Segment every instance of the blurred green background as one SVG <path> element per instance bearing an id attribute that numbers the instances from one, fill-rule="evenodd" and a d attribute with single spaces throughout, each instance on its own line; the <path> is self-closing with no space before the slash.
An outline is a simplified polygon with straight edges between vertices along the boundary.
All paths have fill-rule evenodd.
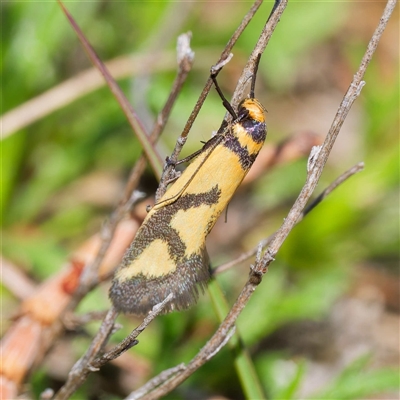
<path id="1" fill-rule="evenodd" d="M 321 180 L 317 193 L 356 162 L 365 161 L 365 169 L 340 187 L 292 231 L 274 263 L 237 323 L 244 341 L 249 347 L 261 383 L 269 399 L 305 398 L 394 398 L 398 395 L 399 317 L 398 266 L 399 242 L 399 21 L 393 16 L 366 75 L 366 84 L 348 117 Z M 2 254 L 38 283 L 55 273 L 76 247 L 97 230 L 117 203 L 130 170 L 141 150 L 118 105 L 105 86 L 45 116 L 2 140 L 1 210 L 2 214 Z M 268 110 L 268 143 L 277 143 L 305 131 L 324 137 L 383 11 L 384 3 L 291 2 L 284 14 L 261 61 L 256 95 Z M 146 53 L 174 55 L 177 35 L 190 30 L 193 36 L 191 45 L 196 54 L 194 66 L 174 109 L 158 148 L 167 156 L 192 109 L 215 61 L 252 3 L 246 2 L 123 2 L 95 1 L 65 4 L 103 61 Z M 56 3 L 52 2 L 2 3 L 2 115 L 91 66 L 72 29 Z M 141 366 L 132 386 L 128 371 L 111 365 L 91 377 L 75 398 L 119 398 L 164 369 L 191 359 L 219 325 L 206 294 L 191 311 L 159 317 L 141 336 L 140 345 L 130 351 L 131 361 Z M 299 159 L 272 169 L 236 196 L 228 216 L 228 225 L 218 224 L 207 241 L 213 265 L 233 258 L 276 230 L 305 182 L 307 159 Z M 146 76 L 128 76 L 118 81 L 147 127 L 151 127 L 169 92 L 175 75 L 175 66 L 154 63 Z M 172 394 L 170 398 L 244 397 L 227 347 Z M 220 84 L 228 98 L 269 14 L 272 2 L 264 3 L 233 50 L 234 58 L 220 74 Z M 197 119 L 182 157 L 198 149 L 219 126 L 225 111 L 213 89 Z M 247 278 L 249 262 L 218 277 L 231 304 Z M 51 358 L 30 379 L 32 393 L 40 393 L 46 386 L 58 387 L 62 378 L 52 375 Z M 92 292 L 79 307 L 81 312 L 109 307 L 106 286 Z M 3 331 L 10 325 L 8 319 L 18 308 L 19 301 L 7 286 L 2 286 Z M 88 336 L 78 334 L 63 341 L 77 359 L 90 342 Z M 150 195 L 156 190 L 156 181 L 149 168 L 139 186 Z M 116 334 L 115 340 L 127 334 L 138 321 L 123 317 L 124 328 Z M 98 325 L 86 328 L 93 334 Z M 235 230 L 226 240 L 226 231 Z"/>

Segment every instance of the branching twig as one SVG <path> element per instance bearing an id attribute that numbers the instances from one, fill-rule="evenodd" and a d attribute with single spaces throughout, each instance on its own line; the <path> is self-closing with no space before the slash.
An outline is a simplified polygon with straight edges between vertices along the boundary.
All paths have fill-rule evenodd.
<path id="1" fill-rule="evenodd" d="M 276 233 L 268 249 L 251 269 L 249 278 L 229 313 L 210 340 L 192 360 L 183 371 L 161 385 L 146 396 L 146 400 L 158 399 L 175 388 L 207 361 L 209 356 L 215 352 L 234 325 L 239 315 L 249 300 L 265 274 L 269 265 L 273 261 L 276 254 L 291 230 L 300 218 L 305 207 L 315 188 L 339 131 L 353 103 L 358 96 L 363 85 L 362 78 L 374 52 L 396 4 L 396 0 L 389 0 L 379 24 L 368 46 L 359 68 L 340 106 L 325 140 L 318 153 L 313 157 L 305 184 L 301 192 L 280 229 Z"/>
<path id="2" fill-rule="evenodd" d="M 81 279 L 81 285 L 77 297 L 78 299 L 90 290 L 95 285 L 98 283 L 98 278 L 97 269 L 112 239 L 115 230 L 118 223 L 138 199 L 142 197 L 140 192 L 134 191 L 145 168 L 147 163 L 147 158 L 143 155 L 141 155 L 132 170 L 124 191 L 124 193 L 118 207 L 111 215 L 102 230 L 102 235 L 103 239 L 101 248 L 95 260 L 91 265 L 86 267 Z M 164 128 L 170 114 L 173 106 L 192 66 L 194 58 L 194 55 L 190 48 L 190 34 L 183 34 L 178 39 L 178 71 L 169 96 L 165 105 L 158 115 L 156 123 L 150 135 L 150 142 L 155 143 Z"/>
<path id="3" fill-rule="evenodd" d="M 161 311 L 165 305 L 171 299 L 169 295 L 166 300 L 153 310 L 140 326 L 131 333 L 121 344 L 99 359 L 95 359 L 107 341 L 113 327 L 117 314 L 114 308 L 109 311 L 101 326 L 88 351 L 75 365 L 71 371 L 66 383 L 55 398 L 66 398 L 82 384 L 90 372 L 97 369 L 105 363 L 115 358 L 137 343 L 136 338 L 145 328 Z M 113 234 L 118 223 L 135 201 L 142 197 L 142 193 L 134 191 L 132 195 L 130 194 L 135 183 L 130 178 L 125 191 L 125 195 L 119 206 L 113 213 L 102 231 L 103 240 L 99 251 L 93 263 L 87 267 L 82 275 L 81 283 L 71 308 L 73 308 L 86 293 L 98 283 L 98 268 L 110 244 Z M 169 97 L 163 109 L 160 113 L 154 128 L 150 136 L 150 141 L 154 143 L 164 128 L 173 105 L 192 66 L 194 55 L 190 48 L 190 34 L 183 34 L 178 41 L 178 73 Z M 146 159 L 142 156 L 134 170 L 135 179 L 139 178 L 145 166 Z"/>
<path id="4" fill-rule="evenodd" d="M 235 110 L 238 104 L 243 98 L 247 82 L 251 79 L 254 69 L 255 64 L 259 54 L 263 54 L 268 43 L 287 5 L 288 0 L 282 0 L 278 1 L 276 0 L 272 11 L 251 54 L 247 63 L 242 72 L 230 103 Z M 229 120 L 231 117 L 228 112 L 225 119 Z"/>
<path id="5" fill-rule="evenodd" d="M 81 315 L 77 315 L 72 312 L 65 313 L 63 320 L 63 324 L 69 329 L 77 329 L 77 327 L 88 324 L 89 323 L 95 321 L 103 320 L 109 311 L 93 311 Z"/>
<path id="6" fill-rule="evenodd" d="M 66 9 L 60 0 L 58 0 L 59 4 L 73 27 L 89 57 L 93 63 L 104 76 L 112 92 L 118 101 L 132 127 L 136 133 L 153 168 L 156 174 L 161 173 L 161 165 L 157 159 L 153 144 L 165 125 L 173 104 L 180 89 L 191 67 L 193 60 L 193 54 L 190 49 L 189 44 L 190 40 L 183 40 L 187 45 L 178 47 L 179 72 L 173 89 L 158 119 L 150 138 L 148 138 L 146 133 L 135 113 L 121 90 L 95 52 L 75 21 Z M 138 167 L 132 172 L 136 180 L 130 179 L 128 182 L 127 188 L 119 207 L 115 210 L 102 230 L 102 235 L 103 239 L 100 250 L 93 263 L 85 268 L 82 274 L 80 284 L 70 308 L 74 308 L 77 303 L 98 283 L 98 276 L 97 272 L 100 264 L 109 246 L 115 230 L 118 223 L 130 207 L 130 198 L 132 203 L 142 196 L 139 192 L 132 192 L 134 185 L 138 180 L 145 166 L 144 160 L 138 160 Z"/>
<path id="7" fill-rule="evenodd" d="M 116 318 L 118 314 L 114 307 L 109 310 L 89 348 L 85 355 L 79 359 L 69 373 L 67 381 L 54 397 L 54 400 L 68 399 L 83 383 L 90 372 L 97 371 L 103 365 L 108 362 L 113 360 L 119 356 L 124 352 L 138 343 L 137 338 L 156 316 L 160 314 L 167 303 L 172 299 L 173 295 L 171 293 L 163 302 L 153 307 L 153 309 L 138 327 L 133 330 L 129 336 L 111 350 L 100 357 L 97 356 L 102 350 L 109 336 L 112 332 Z"/>
<path id="8" fill-rule="evenodd" d="M 300 216 L 297 222 L 298 223 L 310 212 L 335 189 L 349 178 L 364 169 L 364 162 L 360 162 L 355 165 L 340 176 L 334 181 L 323 191 L 302 211 Z"/>
<path id="9" fill-rule="evenodd" d="M 118 316 L 118 312 L 112 306 L 103 321 L 95 337 L 85 355 L 77 361 L 69 373 L 67 381 L 54 397 L 55 400 L 68 399 L 73 392 L 83 383 L 90 372 L 97 370 L 92 366 L 92 362 L 102 349 L 105 343 L 112 331 L 116 317 Z"/>
<path id="10" fill-rule="evenodd" d="M 364 162 L 360 162 L 342 174 L 325 189 L 302 211 L 301 215 L 296 224 L 297 224 L 336 188 L 349 178 L 355 174 L 363 170 L 364 166 Z M 243 253 L 235 259 L 220 265 L 213 270 L 212 274 L 213 276 L 221 273 L 247 260 L 256 255 L 260 248 L 261 247 L 263 249 L 270 244 L 276 233 L 275 233 L 259 242 L 259 244 L 254 248 L 248 251 Z"/>
<path id="11" fill-rule="evenodd" d="M 169 96 L 164 107 L 157 117 L 156 123 L 150 135 L 151 140 L 156 141 L 160 134 L 164 128 L 178 95 L 192 67 L 194 60 L 194 53 L 191 48 L 190 45 L 192 34 L 189 32 L 179 36 L 177 42 L 177 54 L 178 72 L 174 82 Z"/>
<path id="12" fill-rule="evenodd" d="M 140 328 L 135 334 L 131 334 L 124 342 L 110 353 L 96 360 L 94 358 L 102 348 L 110 333 L 116 317 L 113 307 L 101 326 L 98 334 L 84 357 L 79 360 L 71 371 L 68 380 L 64 386 L 56 396 L 57 399 L 66 398 L 82 384 L 90 372 L 106 362 L 113 359 L 118 356 L 124 351 L 136 343 L 135 337 L 141 332 Z M 187 73 L 190 68 L 193 56 L 191 52 L 186 51 L 185 56 L 180 59 L 186 61 L 185 65 L 181 68 L 179 76 L 185 78 Z M 169 113 L 173 99 L 166 103 L 165 112 L 159 122 L 156 126 L 154 132 L 155 136 L 162 128 L 165 120 L 164 116 Z M 118 212 L 114 213 L 115 221 L 118 217 Z M 142 330 L 149 324 L 144 322 Z M 180 84 L 174 86 L 177 92 Z M 135 176 L 139 175 L 135 171 Z M 190 58 L 189 62 L 186 60 Z M 106 246 L 107 241 L 104 242 Z"/>
<path id="13" fill-rule="evenodd" d="M 103 365 L 107 362 L 111 361 L 118 357 L 127 350 L 137 344 L 138 342 L 136 339 L 139 334 L 141 334 L 154 318 L 162 312 L 167 303 L 173 299 L 173 295 L 171 292 L 164 300 L 164 301 L 154 306 L 151 312 L 145 318 L 141 324 L 130 333 L 123 341 L 113 348 L 113 349 L 97 359 L 93 364 L 97 367 L 99 367 Z"/>
<path id="14" fill-rule="evenodd" d="M 226 337 L 232 329 L 238 316 L 247 302 L 255 288 L 255 286 L 247 284 L 242 291 L 227 317 L 225 319 L 211 338 L 195 357 L 189 362 L 184 370 L 176 375 L 176 376 L 165 382 L 152 392 L 146 395 L 146 400 L 158 399 L 171 391 L 175 388 L 209 360 L 211 356 L 216 354 L 215 351 L 222 348 L 221 344 L 223 343 Z"/>
<path id="15" fill-rule="evenodd" d="M 94 286 L 98 283 L 98 276 L 97 271 L 106 251 L 109 246 L 118 223 L 131 208 L 135 201 L 141 198 L 140 192 L 134 191 L 147 164 L 147 160 L 145 156 L 141 155 L 132 170 L 124 191 L 124 193 L 118 207 L 111 215 L 109 219 L 104 225 L 102 231 L 102 242 L 101 247 L 95 260 L 91 265 L 86 267 L 81 280 L 81 285 L 77 297 L 77 301 Z M 190 35 L 184 34 L 178 38 L 178 72 L 170 94 L 165 105 L 159 114 L 154 128 L 150 135 L 150 140 L 155 143 L 164 128 L 177 97 L 187 77 L 192 65 L 194 55 L 190 48 Z"/>
<path id="16" fill-rule="evenodd" d="M 219 59 L 216 64 L 217 64 L 226 59 L 232 50 L 236 42 L 251 20 L 264 0 L 256 0 L 253 5 L 249 11 L 243 19 L 241 23 L 232 36 L 228 42 Z M 206 83 L 192 112 L 185 126 L 181 135 L 182 138 L 186 138 L 188 134 L 212 86 L 212 80 L 209 78 Z"/>

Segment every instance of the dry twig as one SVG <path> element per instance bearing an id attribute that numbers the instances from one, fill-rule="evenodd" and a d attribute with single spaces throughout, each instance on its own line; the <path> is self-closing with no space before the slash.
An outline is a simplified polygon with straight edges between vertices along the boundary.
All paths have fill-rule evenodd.
<path id="1" fill-rule="evenodd" d="M 96 371 L 103 365 L 108 362 L 113 360 L 118 357 L 124 352 L 138 343 L 136 339 L 144 330 L 156 316 L 160 314 L 168 302 L 172 299 L 173 295 L 171 293 L 163 302 L 153 307 L 153 309 L 138 327 L 133 330 L 129 336 L 111 350 L 100 357 L 96 358 L 103 348 L 113 330 L 115 320 L 118 314 L 114 307 L 109 310 L 100 327 L 87 352 L 75 364 L 69 373 L 67 381 L 54 397 L 55 400 L 68 399 L 83 383 L 91 372 Z"/>
<path id="2" fill-rule="evenodd" d="M 95 356 L 101 350 L 109 335 L 117 314 L 111 309 L 100 329 L 98 334 L 92 343 L 87 353 L 79 360 L 71 371 L 67 382 L 56 396 L 56 398 L 64 398 L 75 391 L 84 381 L 86 377 L 94 367 L 93 361 Z M 263 30 L 268 32 L 268 35 L 262 35 L 261 44 L 255 49 L 265 48 L 266 45 L 272 33 L 272 31 L 267 22 L 267 27 Z M 241 31 L 238 29 L 230 42 L 231 46 L 236 41 Z M 278 19 L 276 16 L 272 21 L 271 25 L 276 26 Z M 180 151 L 182 142 L 179 140 L 176 148 Z M 246 24 L 243 21 L 241 27 L 245 27 L 251 18 L 247 20 L 245 17 Z M 250 14 L 255 11 L 255 7 L 248 13 Z M 223 53 L 227 53 L 228 49 L 226 48 Z M 234 330 L 230 329 L 230 331 L 233 335 Z M 130 341 L 128 337 L 128 343 L 135 343 Z M 211 358 L 213 354 L 209 354 L 208 357 Z M 283 12 L 284 8 L 283 6 L 280 11 Z M 225 60 L 221 59 L 218 63 Z M 223 347 L 223 343 L 219 346 Z M 218 352 L 218 348 L 214 351 Z M 174 152 L 177 156 L 178 153 Z M 281 15 L 278 12 L 277 15 Z"/>
<path id="3" fill-rule="evenodd" d="M 124 94 L 94 50 L 89 42 L 71 15 L 63 4 L 61 0 L 57 0 L 62 10 L 73 28 L 92 63 L 95 65 L 104 77 L 112 94 L 118 102 L 128 121 L 141 144 L 152 167 L 155 174 L 157 175 L 161 167 L 161 158 L 153 144 L 149 139 L 141 120 L 138 117 L 135 111 L 126 98 Z"/>
<path id="4" fill-rule="evenodd" d="M 302 212 L 296 224 L 303 220 L 306 215 L 307 215 L 336 188 L 343 183 L 349 178 L 364 169 L 364 163 L 360 162 L 342 174 L 317 196 Z M 247 260 L 256 255 L 260 248 L 263 249 L 270 244 L 276 233 L 275 233 L 264 239 L 254 248 L 248 251 L 243 253 L 235 259 L 229 261 L 214 268 L 212 275 L 214 276 L 223 272 Z"/>
<path id="5" fill-rule="evenodd" d="M 122 198 L 117 209 L 113 212 L 101 231 L 102 241 L 101 247 L 95 259 L 91 264 L 86 266 L 82 274 L 80 285 L 77 291 L 71 308 L 74 308 L 76 305 L 85 295 L 89 291 L 98 284 L 98 268 L 109 246 L 116 228 L 122 218 L 143 195 L 139 192 L 134 191 L 143 172 L 146 165 L 146 157 L 140 156 L 131 173 Z M 190 34 L 183 34 L 178 39 L 177 53 L 178 65 L 178 72 L 170 94 L 165 105 L 157 117 L 157 121 L 149 137 L 149 143 L 154 144 L 164 128 L 173 106 L 191 68 L 193 63 L 194 54 L 190 48 Z M 127 114 L 128 107 L 133 116 L 135 115 L 129 104 L 103 64 L 98 58 L 85 38 L 79 28 L 68 13 L 63 6 L 63 9 L 78 35 L 93 62 L 96 66 L 104 75 L 111 89 L 116 95 Z M 132 126 L 136 126 L 135 121 L 131 121 L 132 117 L 128 116 Z"/>
<path id="6" fill-rule="evenodd" d="M 159 114 L 156 120 L 156 123 L 150 135 L 150 139 L 152 142 L 156 142 L 165 126 L 173 106 L 192 67 L 194 59 L 194 54 L 190 47 L 191 33 L 187 33 L 179 36 L 177 46 L 178 72 L 174 82 L 169 96 L 164 107 Z M 143 155 L 141 155 L 134 167 L 129 177 L 125 193 L 126 197 L 136 187 L 147 163 L 147 158 Z"/>
<path id="7" fill-rule="evenodd" d="M 167 381 L 171 377 L 184 370 L 186 364 L 182 363 L 174 367 L 163 371 L 158 375 L 150 380 L 138 390 L 131 393 L 125 400 L 136 400 L 141 398 L 152 390 L 158 386 L 163 382 Z"/>
<path id="8" fill-rule="evenodd" d="M 152 319 L 161 311 L 163 307 L 170 299 L 168 298 L 146 318 L 141 326 L 135 330 L 136 335 L 131 334 L 124 342 L 124 347 L 116 348 L 114 357 L 110 354 L 104 356 L 95 363 L 94 360 L 107 341 L 118 313 L 111 307 L 90 347 L 86 353 L 75 365 L 71 371 L 67 382 L 57 394 L 55 398 L 66 398 L 76 390 L 85 380 L 88 374 L 106 362 L 115 358 L 136 343 L 132 337 L 140 334 Z M 82 297 L 98 283 L 98 268 L 110 243 L 117 224 L 138 198 L 143 196 L 134 190 L 127 202 L 126 198 L 136 185 L 141 174 L 146 164 L 146 159 L 142 156 L 134 168 L 126 188 L 124 197 L 121 201 L 120 205 L 114 212 L 102 231 L 103 241 L 95 261 L 86 267 L 81 278 L 81 283 L 74 299 L 75 301 L 71 303 L 71 309 L 79 302 Z M 190 48 L 190 33 L 179 36 L 178 43 L 178 74 L 167 102 L 157 119 L 155 126 L 150 136 L 150 142 L 154 143 L 164 128 L 173 105 L 192 66 L 194 55 Z M 92 53 L 91 58 L 95 58 L 96 66 L 99 62 Z M 79 33 L 79 28 L 75 28 Z M 81 39 L 85 43 L 85 38 Z M 114 91 L 119 92 L 114 87 Z"/>
<path id="9" fill-rule="evenodd" d="M 314 189 L 322 172 L 323 168 L 339 130 L 352 104 L 357 97 L 362 87 L 362 77 L 378 42 L 387 21 L 396 3 L 396 0 L 390 0 L 378 29 L 371 41 L 360 68 L 342 102 L 326 140 L 318 154 L 311 160 L 309 172 L 306 183 L 299 197 L 284 224 L 273 239 L 270 248 L 252 269 L 250 278 L 230 313 L 216 333 L 196 357 L 184 369 L 181 365 L 177 367 L 177 371 L 172 372 L 177 375 L 171 379 L 171 373 L 163 375 L 155 386 L 162 385 L 151 394 L 149 398 L 156 398 L 170 391 L 208 360 L 223 344 L 223 340 L 231 330 L 240 312 L 246 304 L 252 293 L 260 282 L 263 275 L 290 231 L 306 211 L 304 208 Z M 247 77 L 238 86 L 244 88 Z M 237 98 L 242 97 L 238 93 Z"/>

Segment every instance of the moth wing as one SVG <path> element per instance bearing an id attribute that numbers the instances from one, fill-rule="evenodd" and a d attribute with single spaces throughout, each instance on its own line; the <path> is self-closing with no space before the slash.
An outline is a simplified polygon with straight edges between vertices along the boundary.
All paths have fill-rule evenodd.
<path id="1" fill-rule="evenodd" d="M 210 263 L 208 254 L 204 245 L 199 252 L 191 256 L 178 265 L 174 271 L 162 276 L 152 278 L 144 275 L 138 275 L 131 279 L 123 280 L 114 279 L 111 286 L 109 294 L 115 308 L 119 311 L 139 316 L 143 316 L 149 313 L 154 306 L 162 302 L 171 292 L 174 296 L 165 307 L 162 313 L 168 313 L 175 310 L 183 310 L 188 308 L 197 302 L 200 293 L 203 293 L 210 278 Z"/>

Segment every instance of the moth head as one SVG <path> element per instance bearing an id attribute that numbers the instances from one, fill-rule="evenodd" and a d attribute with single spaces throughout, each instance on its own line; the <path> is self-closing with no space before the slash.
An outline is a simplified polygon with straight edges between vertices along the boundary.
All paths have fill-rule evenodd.
<path id="1" fill-rule="evenodd" d="M 253 120 L 257 122 L 264 123 L 265 121 L 265 114 L 267 111 L 263 105 L 255 98 L 248 98 L 241 101 L 238 108 L 238 119 L 240 120 L 249 119 Z"/>

